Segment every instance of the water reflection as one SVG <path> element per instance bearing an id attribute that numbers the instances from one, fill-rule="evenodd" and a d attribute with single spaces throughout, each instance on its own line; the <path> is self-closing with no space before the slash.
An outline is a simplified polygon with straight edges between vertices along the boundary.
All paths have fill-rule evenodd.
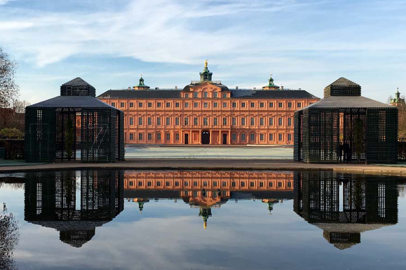
<path id="1" fill-rule="evenodd" d="M 295 181 L 294 211 L 307 221 L 323 230 L 323 237 L 337 248 L 341 250 L 346 249 L 354 245 L 361 243 L 361 233 L 367 231 L 379 229 L 383 227 L 393 225 L 398 222 L 398 203 L 397 180 L 388 178 L 376 178 L 369 176 L 359 175 L 333 174 L 333 172 L 301 172 L 296 174 Z"/>
<path id="2" fill-rule="evenodd" d="M 163 199 L 170 199 L 174 200 L 181 199 L 192 208 L 199 209 L 199 215 L 203 220 L 203 226 L 206 230 L 208 220 L 212 215 L 212 208 L 219 208 L 229 200 L 254 200 L 258 199 L 267 204 L 270 214 L 274 204 L 287 199 L 293 199 L 293 192 L 294 172 L 256 172 L 224 171 L 161 171 L 159 172 L 127 172 L 124 177 L 124 195 L 127 200 L 135 202 L 139 204 L 140 213 L 142 212 L 146 203 L 152 198 L 156 200 Z"/>
<path id="3" fill-rule="evenodd" d="M 67 171 L 48 173 L 37 173 L 27 174 L 25 186 L 25 220 L 31 223 L 55 229 L 60 232 L 60 240 L 65 243 L 78 248 L 92 239 L 96 232 L 96 228 L 112 220 L 124 209 L 123 190 L 123 173 L 118 171 Z"/>

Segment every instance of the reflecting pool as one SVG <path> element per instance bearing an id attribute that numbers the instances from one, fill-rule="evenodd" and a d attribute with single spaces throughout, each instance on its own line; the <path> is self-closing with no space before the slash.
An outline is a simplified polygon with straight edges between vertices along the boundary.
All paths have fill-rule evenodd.
<path id="1" fill-rule="evenodd" d="M 406 265 L 406 215 L 405 182 L 403 178 L 393 177 L 341 174 L 330 171 L 136 171 L 110 170 L 79 170 L 72 171 L 43 172 L 4 174 L 0 175 L 0 196 L 2 205 L 0 211 L 0 269 L 383 269 L 404 269 Z"/>

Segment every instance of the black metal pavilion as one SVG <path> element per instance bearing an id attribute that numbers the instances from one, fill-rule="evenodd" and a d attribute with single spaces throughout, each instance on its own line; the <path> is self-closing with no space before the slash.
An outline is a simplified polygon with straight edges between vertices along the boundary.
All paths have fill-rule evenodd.
<path id="1" fill-rule="evenodd" d="M 26 107 L 25 134 L 25 157 L 27 162 L 49 162 L 71 160 L 76 160 L 78 150 L 80 150 L 80 158 L 82 162 L 113 162 L 117 160 L 124 160 L 124 113 L 121 111 L 95 98 L 95 88 L 80 78 L 75 78 L 61 86 L 61 95 L 51 99 Z"/>
<path id="2" fill-rule="evenodd" d="M 345 78 L 341 77 L 325 88 L 323 99 L 296 112 L 294 116 L 294 160 L 309 163 L 340 163 L 340 154 L 343 147 L 340 143 L 347 146 L 348 162 L 356 160 L 368 163 L 397 163 L 398 108 L 361 96 L 361 86 Z M 347 159 L 343 154 L 342 161 Z"/>

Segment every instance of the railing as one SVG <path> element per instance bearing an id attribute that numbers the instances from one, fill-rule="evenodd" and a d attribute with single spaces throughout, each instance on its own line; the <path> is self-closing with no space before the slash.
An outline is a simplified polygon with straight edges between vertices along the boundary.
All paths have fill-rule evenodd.
<path id="1" fill-rule="evenodd" d="M 205 81 L 191 81 L 191 84 L 200 84 L 204 82 Z M 221 81 L 210 81 L 210 83 L 217 84 L 221 84 Z"/>

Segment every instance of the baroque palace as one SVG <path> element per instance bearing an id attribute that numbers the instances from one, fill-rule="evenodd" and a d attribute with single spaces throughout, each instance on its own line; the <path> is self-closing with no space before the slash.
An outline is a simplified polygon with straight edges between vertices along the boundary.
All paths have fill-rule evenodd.
<path id="1" fill-rule="evenodd" d="M 123 111 L 125 116 L 124 124 L 125 138 L 125 144 L 179 144 L 242 145 L 251 144 L 270 145 L 274 144 L 285 145 L 293 145 L 293 120 L 294 112 L 319 100 L 320 99 L 304 90 L 287 90 L 274 84 L 274 80 L 271 76 L 267 85 L 259 89 L 230 89 L 219 81 L 213 81 L 206 60 L 203 72 L 200 72 L 200 80 L 191 82 L 182 89 L 152 89 L 144 84 L 144 78 L 140 78 L 138 86 L 123 90 L 109 90 L 97 97 L 106 103 Z"/>

